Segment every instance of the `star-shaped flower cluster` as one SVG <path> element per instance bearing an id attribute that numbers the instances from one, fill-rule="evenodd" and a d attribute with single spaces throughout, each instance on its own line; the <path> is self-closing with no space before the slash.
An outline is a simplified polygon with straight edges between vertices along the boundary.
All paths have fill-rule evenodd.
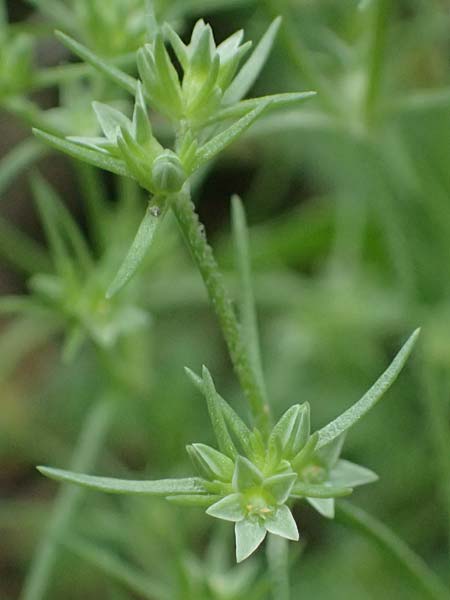
<path id="1" fill-rule="evenodd" d="M 199 442 L 188 446 L 187 450 L 199 477 L 150 481 L 133 481 L 83 475 L 44 467 L 39 468 L 42 473 L 52 478 L 111 493 L 142 494 L 166 497 L 169 501 L 188 506 L 203 506 L 209 516 L 235 523 L 236 558 L 239 563 L 247 558 L 259 547 L 267 533 L 294 541 L 299 539 L 299 532 L 290 508 L 298 500 L 306 500 L 323 515 L 329 518 L 334 517 L 334 499 L 351 494 L 354 487 L 375 481 L 378 477 L 370 470 L 340 458 L 346 432 L 379 401 L 398 376 L 413 348 L 419 334 L 418 329 L 409 338 L 387 369 L 361 399 L 330 423 L 315 433 L 311 433 L 309 403 L 294 405 L 286 411 L 273 428 L 266 440 L 257 428 L 251 430 L 224 399 L 217 392 L 210 374 L 204 366 L 202 378 L 187 369 L 188 375 L 205 396 L 213 430 L 217 441 L 218 450 Z"/>

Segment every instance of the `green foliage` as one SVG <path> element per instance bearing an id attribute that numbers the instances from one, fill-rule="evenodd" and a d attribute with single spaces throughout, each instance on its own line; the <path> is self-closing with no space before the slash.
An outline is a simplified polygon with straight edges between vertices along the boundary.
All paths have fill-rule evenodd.
<path id="1" fill-rule="evenodd" d="M 186 449 L 200 478 L 140 482 L 88 476 L 39 466 L 41 473 L 56 480 L 73 483 L 104 492 L 171 496 L 195 496 L 196 503 L 204 493 L 207 514 L 216 518 L 235 523 L 236 551 L 237 563 L 247 558 L 262 544 L 267 532 L 291 540 L 299 540 L 297 526 L 287 503 L 289 499 L 304 498 L 325 517 L 334 518 L 334 498 L 351 494 L 352 487 L 376 481 L 377 476 L 369 470 L 353 463 L 339 459 L 345 434 L 357 419 L 345 419 L 341 416 L 337 423 L 345 422 L 336 436 L 325 437 L 321 432 L 336 429 L 328 426 L 312 436 L 309 430 L 309 406 L 296 405 L 287 411 L 273 428 L 266 446 L 262 441 L 249 449 L 248 457 L 237 454 L 231 438 L 231 432 L 237 437 L 236 442 L 241 447 L 248 445 L 245 425 L 232 428 L 226 425 L 226 414 L 229 421 L 240 423 L 240 419 L 229 405 L 218 396 L 209 372 L 204 368 L 202 380 L 194 375 L 205 395 L 211 420 L 221 452 L 203 444 L 192 444 Z M 397 376 L 417 338 L 417 332 L 407 342 L 382 378 L 383 387 L 378 386 L 377 400 L 388 389 Z M 344 413 L 361 415 L 360 402 Z M 262 440 L 262 435 L 257 429 L 250 434 L 251 439 Z M 211 499 L 208 493 L 215 494 Z"/>
<path id="2" fill-rule="evenodd" d="M 446 56 L 449 20 L 442 3 L 422 0 L 396 4 L 387 0 L 292 2 L 281 0 L 30 0 L 24 21 L 22 3 L 0 0 L 0 104 L 6 153 L 0 162 L 0 254 L 8 268 L 1 272 L 0 377 L 3 385 L 0 430 L 1 485 L 0 526 L 9 557 L 5 570 L 0 556 L 0 596 L 31 600 L 99 596 L 120 600 L 133 596 L 178 600 L 286 600 L 297 597 L 346 597 L 447 598 L 446 543 L 450 538 L 450 440 L 447 399 L 450 382 L 448 339 L 450 285 L 444 269 L 450 259 L 449 180 L 449 83 Z M 387 402 L 361 420 L 390 389 L 417 344 L 417 329 L 377 380 L 396 345 L 420 323 L 421 346 Z M 381 483 L 359 491 L 360 505 L 384 518 L 390 527 L 342 499 L 378 476 L 360 463 L 374 466 Z M 44 475 L 62 483 L 54 502 L 34 464 L 51 464 L 62 468 L 39 467 Z M 185 369 L 194 387 L 185 384 L 179 365 L 205 363 L 213 372 Z M 207 299 L 226 343 L 220 345 L 206 306 Z M 223 204 L 233 190 L 243 194 L 231 198 L 230 234 Z M 9 150 L 10 139 L 21 140 L 32 127 L 36 133 Z M 205 397 L 207 411 L 196 397 L 196 389 Z M 265 539 L 266 554 L 255 552 Z M 367 380 L 376 383 L 362 396 Z"/>

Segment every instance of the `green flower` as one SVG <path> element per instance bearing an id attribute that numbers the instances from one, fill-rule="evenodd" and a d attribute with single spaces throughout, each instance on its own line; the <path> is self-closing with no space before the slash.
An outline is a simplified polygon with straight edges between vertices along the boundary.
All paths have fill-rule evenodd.
<path id="1" fill-rule="evenodd" d="M 85 475 L 44 467 L 38 467 L 43 474 L 55 479 L 110 493 L 135 494 L 166 497 L 170 501 L 189 506 L 202 506 L 210 516 L 235 523 L 236 555 L 238 563 L 250 556 L 260 545 L 268 533 L 295 541 L 299 539 L 299 533 L 288 504 L 305 498 L 327 517 L 333 516 L 330 506 L 334 506 L 334 499 L 352 493 L 352 487 L 373 481 L 377 478 L 370 470 L 339 459 L 345 432 L 375 405 L 396 379 L 412 350 L 419 335 L 418 329 L 412 334 L 388 368 L 362 398 L 337 418 L 314 434 L 310 435 L 309 404 L 294 405 L 280 418 L 266 441 L 258 430 L 251 430 L 217 392 L 208 370 L 204 367 L 202 378 L 187 370 L 192 380 L 205 396 L 212 425 L 217 440 L 218 450 L 202 444 L 192 444 L 187 450 L 200 477 L 146 481 L 133 481 Z"/>
<path id="2" fill-rule="evenodd" d="M 286 504 L 297 477 L 295 473 L 288 472 L 265 478 L 261 472 L 245 457 L 237 456 L 233 477 L 233 487 L 235 492 L 226 496 L 208 508 L 206 512 L 211 516 L 228 521 L 235 522 L 236 552 L 237 562 L 241 562 L 253 553 L 263 541 L 268 532 L 296 542 L 299 538 L 297 526 L 290 510 Z"/>

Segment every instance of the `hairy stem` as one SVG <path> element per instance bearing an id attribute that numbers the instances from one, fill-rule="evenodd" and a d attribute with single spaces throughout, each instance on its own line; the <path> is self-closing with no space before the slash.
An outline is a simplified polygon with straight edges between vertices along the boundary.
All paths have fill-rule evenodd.
<path id="1" fill-rule="evenodd" d="M 185 189 L 173 198 L 172 208 L 205 284 L 212 306 L 218 318 L 229 352 L 234 368 L 250 406 L 256 425 L 267 435 L 270 425 L 270 410 L 261 387 L 259 378 L 252 365 L 249 355 L 233 305 L 226 289 L 218 266 L 211 247 L 208 243 L 203 226 L 200 221 L 190 197 L 190 193 Z"/>
<path id="2" fill-rule="evenodd" d="M 58 541 L 68 526 L 85 492 L 84 488 L 73 486 L 63 486 L 56 499 L 51 517 L 45 533 L 37 547 L 20 596 L 21 600 L 41 600 L 47 597 L 47 592 L 58 551 Z M 102 445 L 113 416 L 113 407 L 111 403 L 102 402 L 95 405 L 87 417 L 72 458 L 71 470 L 78 472 L 85 472 L 90 470 Z"/>
<path id="3" fill-rule="evenodd" d="M 417 590 L 421 590 L 426 598 L 433 600 L 446 600 L 449 596 L 449 591 L 435 574 L 426 564 L 423 559 L 414 553 L 396 534 L 385 525 L 361 509 L 346 501 L 340 501 L 336 507 L 336 521 L 359 532 L 380 549 L 389 558 L 395 561 L 412 582 Z"/>

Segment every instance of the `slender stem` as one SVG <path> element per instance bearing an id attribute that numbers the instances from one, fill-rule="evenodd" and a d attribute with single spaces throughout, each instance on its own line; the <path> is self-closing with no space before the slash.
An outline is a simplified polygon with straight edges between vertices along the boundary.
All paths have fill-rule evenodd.
<path id="1" fill-rule="evenodd" d="M 391 0 L 376 0 L 375 5 L 374 24 L 371 43 L 369 50 L 367 78 L 367 84 L 365 100 L 365 106 L 366 116 L 368 124 L 371 122 L 378 99 L 382 80 L 383 70 L 383 63 L 385 55 L 385 51 L 389 19 L 391 8 Z"/>
<path id="2" fill-rule="evenodd" d="M 47 591 L 58 552 L 58 540 L 67 528 L 83 497 L 85 489 L 74 486 L 63 486 L 57 496 L 47 529 L 36 550 L 20 596 L 21 600 L 41 600 L 47 596 Z M 79 472 L 85 472 L 90 470 L 102 445 L 113 416 L 112 404 L 103 402 L 95 405 L 87 417 L 72 458 L 71 470 Z"/>
<path id="3" fill-rule="evenodd" d="M 434 454 L 436 466 L 436 471 L 435 476 L 439 486 L 439 490 L 445 512 L 445 521 L 447 525 L 447 542 L 450 550 L 450 434 L 446 406 L 446 398 L 448 398 L 449 385 L 449 381 L 447 373 L 441 373 L 429 363 L 424 363 L 422 370 L 422 383 L 424 391 L 424 406 L 427 413 L 430 429 L 430 436 L 434 449 Z M 440 381 L 440 374 L 444 379 L 442 385 L 439 385 Z"/>
<path id="4" fill-rule="evenodd" d="M 289 549 L 287 540 L 278 536 L 273 535 L 269 535 L 266 544 L 266 551 L 271 583 L 272 597 L 276 600 L 290 600 L 289 562 Z"/>
<path id="5" fill-rule="evenodd" d="M 397 562 L 414 585 L 423 592 L 424 597 L 434 600 L 444 600 L 449 598 L 449 591 L 435 574 L 420 557 L 413 552 L 396 534 L 385 525 L 361 509 L 346 501 L 339 501 L 336 506 L 336 520 L 342 524 L 356 530 L 377 546 L 391 559 Z"/>
<path id="6" fill-rule="evenodd" d="M 200 222 L 188 190 L 184 190 L 174 197 L 172 203 L 172 208 L 205 284 L 212 306 L 219 320 L 234 368 L 250 406 L 256 424 L 264 434 L 267 434 L 270 426 L 270 409 L 260 385 L 259 379 L 252 365 L 235 312 L 233 305 L 226 289 L 218 266 L 211 247 L 208 243 L 203 226 Z"/>

